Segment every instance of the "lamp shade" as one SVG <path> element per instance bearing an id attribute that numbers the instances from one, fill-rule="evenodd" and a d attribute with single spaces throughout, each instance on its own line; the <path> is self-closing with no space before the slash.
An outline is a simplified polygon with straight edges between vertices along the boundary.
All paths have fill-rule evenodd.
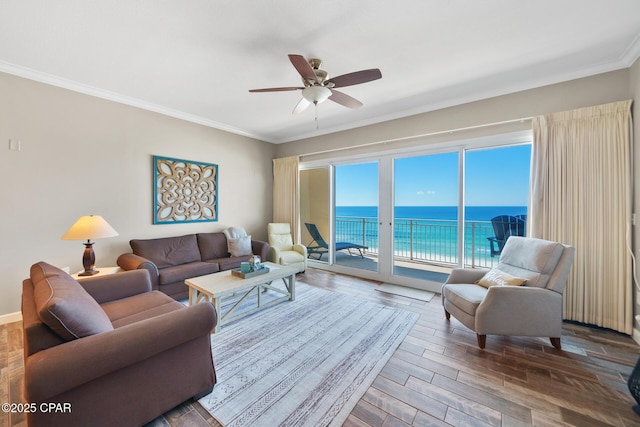
<path id="1" fill-rule="evenodd" d="M 104 238 L 118 236 L 118 234 L 100 215 L 89 215 L 80 217 L 63 235 L 61 239 L 64 240 L 86 240 Z"/>

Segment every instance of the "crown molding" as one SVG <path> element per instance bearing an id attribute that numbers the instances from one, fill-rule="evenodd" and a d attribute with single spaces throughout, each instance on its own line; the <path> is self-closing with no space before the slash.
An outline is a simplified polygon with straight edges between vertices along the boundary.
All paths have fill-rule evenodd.
<path id="1" fill-rule="evenodd" d="M 640 56 L 640 33 L 639 33 L 623 53 L 621 56 L 621 60 L 627 67 L 631 67 Z"/>
<path id="2" fill-rule="evenodd" d="M 5 73 L 32 80 L 80 93 L 115 102 L 154 112 L 171 117 L 243 136 L 264 141 L 264 138 L 241 129 L 177 110 L 151 103 L 110 91 L 98 88 L 28 68 L 2 61 L 0 61 L 0 71 Z"/>

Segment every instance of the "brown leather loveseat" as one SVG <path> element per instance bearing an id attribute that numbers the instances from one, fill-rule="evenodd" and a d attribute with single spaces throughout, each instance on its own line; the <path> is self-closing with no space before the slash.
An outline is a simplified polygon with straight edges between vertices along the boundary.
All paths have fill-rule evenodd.
<path id="1" fill-rule="evenodd" d="M 216 381 L 209 334 L 218 321 L 212 304 L 204 303 L 188 307 L 157 291 L 152 291 L 148 271 L 140 270 L 87 278 L 79 282 L 61 270 L 41 261 L 31 267 L 30 278 L 23 281 L 22 309 L 24 333 L 24 399 L 34 409 L 27 414 L 28 425 L 32 427 L 47 426 L 138 426 L 143 425 L 190 398 L 198 398 L 210 393 Z"/>
<path id="2" fill-rule="evenodd" d="M 269 250 L 269 243 L 250 239 L 250 254 L 234 256 L 229 252 L 227 238 L 223 232 L 206 233 L 190 234 L 182 236 L 150 239 L 136 239 L 129 241 L 133 252 L 120 255 L 117 260 L 117 264 L 124 270 L 145 269 L 149 271 L 153 289 L 162 291 L 173 298 L 179 300 L 188 297 L 188 287 L 183 283 L 186 279 L 240 267 L 240 262 L 249 260 L 251 254 L 260 256 L 261 260 L 265 261 Z"/>

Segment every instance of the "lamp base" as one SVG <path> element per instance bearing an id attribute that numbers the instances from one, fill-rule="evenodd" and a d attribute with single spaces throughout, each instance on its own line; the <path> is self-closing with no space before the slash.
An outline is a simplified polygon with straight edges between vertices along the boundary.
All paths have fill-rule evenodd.
<path id="1" fill-rule="evenodd" d="M 84 272 L 77 274 L 80 276 L 89 276 L 97 274 L 99 271 L 94 269 L 95 263 L 95 255 L 93 249 L 93 243 L 88 240 L 85 244 L 85 250 L 83 254 L 83 262 Z"/>

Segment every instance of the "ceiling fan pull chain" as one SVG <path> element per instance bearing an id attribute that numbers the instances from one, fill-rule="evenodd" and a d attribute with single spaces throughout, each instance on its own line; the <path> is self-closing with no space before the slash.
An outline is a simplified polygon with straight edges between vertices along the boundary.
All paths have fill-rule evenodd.
<path id="1" fill-rule="evenodd" d="M 315 115 L 316 129 L 319 129 L 318 114 L 318 102 L 314 102 L 315 108 Z"/>

